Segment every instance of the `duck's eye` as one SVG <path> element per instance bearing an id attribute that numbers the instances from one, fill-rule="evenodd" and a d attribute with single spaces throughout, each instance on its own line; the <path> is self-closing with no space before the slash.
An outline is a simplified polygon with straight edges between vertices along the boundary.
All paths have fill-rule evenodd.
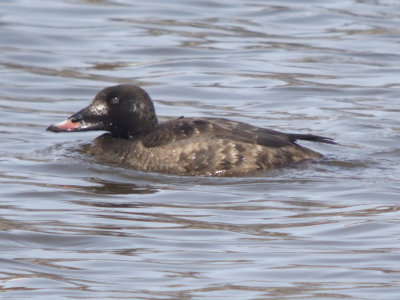
<path id="1" fill-rule="evenodd" d="M 120 101 L 121 100 L 117 97 L 115 97 L 110 100 L 110 104 L 115 105 L 119 103 Z"/>

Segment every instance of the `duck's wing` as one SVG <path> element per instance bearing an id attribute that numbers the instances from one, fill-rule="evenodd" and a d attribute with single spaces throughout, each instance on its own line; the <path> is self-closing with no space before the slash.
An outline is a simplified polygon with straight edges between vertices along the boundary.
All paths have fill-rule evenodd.
<path id="1" fill-rule="evenodd" d="M 225 119 L 209 118 L 180 118 L 175 120 L 169 121 L 161 124 L 154 130 L 142 139 L 143 144 L 147 147 L 152 147 L 164 145 L 186 139 L 197 138 L 208 138 L 212 137 L 234 141 L 260 145 L 275 148 L 290 146 L 297 140 L 305 140 L 326 143 L 335 144 L 332 139 L 314 135 L 306 134 L 289 134 L 263 128 L 256 127 L 240 122 L 233 121 Z"/>
<path id="2" fill-rule="evenodd" d="M 238 138 L 235 139 L 249 139 L 253 141 L 253 143 L 270 147 L 280 147 L 295 143 L 298 140 L 304 140 L 316 142 L 332 144 L 336 144 L 333 139 L 321 136 L 310 134 L 298 134 L 286 133 L 264 128 L 251 126 L 249 124 L 222 119 L 221 126 L 226 126 L 227 131 L 233 132 L 231 133 Z"/>
<path id="3" fill-rule="evenodd" d="M 155 129 L 151 132 L 142 138 L 142 142 L 144 146 L 149 147 L 153 147 L 160 146 L 172 143 L 181 140 L 188 139 L 192 137 L 199 136 L 202 134 L 206 135 L 210 133 L 213 129 L 213 125 L 209 122 L 205 120 L 200 119 L 184 118 L 179 118 L 179 119 L 168 121 L 161 124 Z"/>

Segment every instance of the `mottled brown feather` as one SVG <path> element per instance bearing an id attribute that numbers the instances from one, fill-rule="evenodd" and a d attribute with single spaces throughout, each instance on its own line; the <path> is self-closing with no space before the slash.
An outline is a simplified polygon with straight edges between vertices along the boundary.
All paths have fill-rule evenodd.
<path id="1" fill-rule="evenodd" d="M 316 152 L 296 144 L 290 141 L 291 137 L 285 134 L 270 130 L 254 127 L 246 124 L 223 119 L 183 118 L 161 123 L 156 129 L 143 137 L 127 139 L 114 138 L 108 134 L 99 137 L 91 148 L 90 153 L 100 159 L 115 163 L 122 164 L 139 170 L 159 172 L 180 175 L 225 176 L 242 176 L 268 169 L 276 168 L 298 162 L 307 159 L 319 159 L 323 156 Z"/>

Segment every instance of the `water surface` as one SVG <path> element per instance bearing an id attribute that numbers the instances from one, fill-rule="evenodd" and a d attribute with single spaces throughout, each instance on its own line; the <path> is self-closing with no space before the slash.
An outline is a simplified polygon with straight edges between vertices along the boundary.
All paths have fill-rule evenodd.
<path id="1" fill-rule="evenodd" d="M 0 1 L 0 196 L 0 292 L 3 299 L 42 299 L 50 294 L 52 298 L 120 299 L 397 299 L 400 292 L 400 197 L 399 136 L 400 4 L 395 0 L 377 1 L 144 1 L 45 1 Z M 184 177 L 140 172 L 100 162 L 86 155 L 83 150 L 99 133 L 57 134 L 44 131 L 48 125 L 61 120 L 87 105 L 99 89 L 118 83 L 140 84 L 152 97 L 161 120 L 182 115 L 224 117 L 282 131 L 317 134 L 335 138 L 339 146 L 301 142 L 325 155 L 323 162 L 267 172 L 261 176 L 246 178 L 216 178 Z"/>

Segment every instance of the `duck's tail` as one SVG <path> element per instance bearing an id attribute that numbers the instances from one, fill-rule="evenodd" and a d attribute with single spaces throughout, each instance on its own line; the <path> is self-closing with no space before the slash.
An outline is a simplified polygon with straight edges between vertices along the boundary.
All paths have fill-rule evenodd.
<path id="1" fill-rule="evenodd" d="M 291 140 L 294 142 L 297 140 L 305 140 L 309 141 L 316 142 L 331 144 L 337 144 L 332 138 L 328 138 L 326 137 L 309 134 L 289 134 Z"/>

